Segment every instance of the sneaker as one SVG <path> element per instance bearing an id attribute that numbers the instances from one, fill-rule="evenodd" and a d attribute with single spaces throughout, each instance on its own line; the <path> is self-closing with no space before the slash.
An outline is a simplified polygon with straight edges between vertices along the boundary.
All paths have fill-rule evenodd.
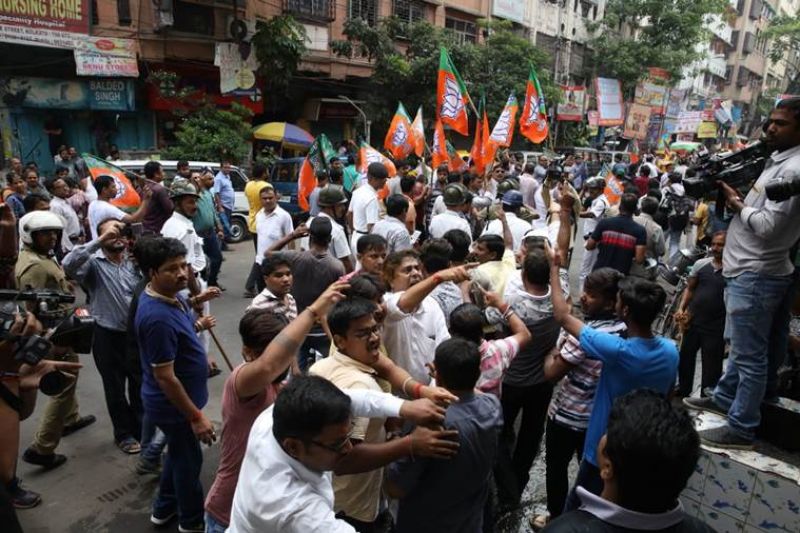
<path id="1" fill-rule="evenodd" d="M 43 467 L 47 470 L 51 470 L 64 464 L 67 460 L 66 456 L 59 454 L 40 454 L 31 448 L 27 448 L 22 457 L 25 462 Z"/>
<path id="2" fill-rule="evenodd" d="M 158 513 L 154 511 L 151 515 L 150 519 L 151 523 L 157 526 L 163 526 L 167 524 L 174 519 L 177 515 L 177 511 L 173 511 L 168 512 L 164 513 Z"/>
<path id="3" fill-rule="evenodd" d="M 751 450 L 755 447 L 753 441 L 741 437 L 735 433 L 727 426 L 721 426 L 721 427 L 709 429 L 698 432 L 702 443 L 712 447 L 746 450 Z"/>
<path id="4" fill-rule="evenodd" d="M 137 462 L 135 468 L 136 473 L 140 475 L 159 475 L 161 471 L 161 466 L 158 462 L 140 458 Z"/>
<path id="5" fill-rule="evenodd" d="M 727 411 L 718 406 L 711 397 L 687 397 L 683 399 L 683 405 L 687 407 L 688 409 L 713 412 L 727 418 Z"/>
<path id="6" fill-rule="evenodd" d="M 205 527 L 205 523 L 202 521 L 196 524 L 186 525 L 179 524 L 178 529 L 179 533 L 205 533 L 206 529 Z"/>
<path id="7" fill-rule="evenodd" d="M 14 479 L 13 486 L 9 488 L 9 493 L 11 497 L 14 508 L 19 509 L 29 509 L 38 506 L 41 502 L 41 495 L 33 491 L 22 488 L 20 480 Z"/>
<path id="8" fill-rule="evenodd" d="M 75 423 L 64 426 L 62 433 L 62 437 L 65 437 L 71 434 L 92 424 L 96 421 L 96 417 L 93 415 L 88 415 L 78 419 Z"/>

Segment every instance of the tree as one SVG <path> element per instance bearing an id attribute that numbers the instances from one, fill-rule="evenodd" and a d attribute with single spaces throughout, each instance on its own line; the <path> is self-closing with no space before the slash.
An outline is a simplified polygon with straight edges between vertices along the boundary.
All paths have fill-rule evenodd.
<path id="1" fill-rule="evenodd" d="M 789 83 L 786 91 L 790 94 L 800 93 L 800 63 L 798 59 L 800 55 L 800 17 L 781 16 L 772 20 L 763 35 L 770 40 L 770 61 L 777 63 L 785 60 L 789 69 Z"/>
<path id="2" fill-rule="evenodd" d="M 593 52 L 594 60 L 589 62 L 593 69 L 593 75 L 619 79 L 622 83 L 624 92 L 631 93 L 638 81 L 646 75 L 648 67 L 660 67 L 670 72 L 675 80 L 680 78 L 684 67 L 701 58 L 704 53 L 702 49 L 698 51 L 698 45 L 706 41 L 709 35 L 706 23 L 712 23 L 709 15 L 722 14 L 729 3 L 724 0 L 608 0 L 602 20 L 588 25 L 592 36 L 589 45 Z"/>
<path id="3" fill-rule="evenodd" d="M 280 15 L 266 21 L 259 20 L 256 25 L 257 30 L 250 43 L 254 47 L 259 64 L 259 73 L 264 81 L 265 93 L 285 92 L 289 86 L 290 81 L 297 71 L 302 57 L 306 52 L 306 33 L 303 25 L 298 22 L 290 15 Z"/>
<path id="4" fill-rule="evenodd" d="M 252 113 L 249 109 L 234 102 L 230 110 L 218 109 L 213 102 L 204 102 L 187 114 L 178 126 L 176 133 L 177 143 L 164 151 L 164 159 L 218 161 L 229 160 L 236 165 L 246 158 L 251 149 L 252 134 L 250 120 Z"/>
<path id="5" fill-rule="evenodd" d="M 360 19 L 349 19 L 345 24 L 343 33 L 348 39 L 331 42 L 332 51 L 342 57 L 363 57 L 374 63 L 374 71 L 365 90 L 368 112 L 378 130 L 387 127 L 397 104 L 397 100 L 401 99 L 410 113 L 414 114 L 418 106 L 422 105 L 427 119 L 432 119 L 435 105 L 440 46 L 446 47 L 476 103 L 481 93 L 486 93 L 488 113 L 492 119 L 498 117 L 511 91 L 521 100 L 524 95 L 530 64 L 540 71 L 548 57 L 528 40 L 513 33 L 510 24 L 504 21 L 479 21 L 480 28 L 488 34 L 484 44 L 459 43 L 451 31 L 435 27 L 427 22 L 404 23 L 395 18 L 386 18 L 373 27 Z M 558 93 L 549 80 L 540 78 L 547 100 L 553 102 Z M 516 135 L 517 142 L 522 143 L 521 136 Z M 466 139 L 464 145 L 469 144 L 472 140 Z"/>

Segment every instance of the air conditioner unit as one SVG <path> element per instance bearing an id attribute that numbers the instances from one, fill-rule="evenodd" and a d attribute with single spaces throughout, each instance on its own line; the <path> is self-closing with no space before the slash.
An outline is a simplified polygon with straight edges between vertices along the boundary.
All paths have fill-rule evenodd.
<path id="1" fill-rule="evenodd" d="M 256 23 L 255 19 L 251 20 L 245 20 L 229 14 L 226 18 L 226 39 L 238 42 L 243 41 L 250 41 L 253 36 L 256 32 Z"/>

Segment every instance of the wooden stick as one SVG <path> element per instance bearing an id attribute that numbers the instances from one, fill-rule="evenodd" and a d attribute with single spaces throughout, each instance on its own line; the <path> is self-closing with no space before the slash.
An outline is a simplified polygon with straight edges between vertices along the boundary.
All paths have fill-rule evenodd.
<path id="1" fill-rule="evenodd" d="M 231 372 L 233 371 L 233 367 L 226 353 L 212 328 L 209 328 L 207 331 L 209 332 L 212 338 L 218 349 L 225 361 L 228 367 Z"/>

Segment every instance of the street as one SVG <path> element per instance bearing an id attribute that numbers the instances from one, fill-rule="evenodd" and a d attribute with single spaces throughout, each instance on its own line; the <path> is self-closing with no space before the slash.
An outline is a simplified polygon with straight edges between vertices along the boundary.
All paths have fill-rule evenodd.
<path id="1" fill-rule="evenodd" d="M 93 414 L 98 418 L 96 423 L 61 440 L 57 452 L 68 456 L 67 464 L 48 472 L 19 460 L 18 473 L 26 487 L 41 493 L 43 501 L 38 507 L 17 512 L 25 532 L 34 533 L 123 531 L 127 533 L 151 532 L 154 528 L 149 521 L 150 506 L 157 484 L 155 476 L 140 476 L 134 471 L 138 455 L 125 455 L 115 445 L 103 395 L 102 383 L 91 356 L 85 356 L 77 388 L 81 415 Z M 249 302 L 242 297 L 244 281 L 250 268 L 253 254 L 251 241 L 246 241 L 232 246 L 232 251 L 224 253 L 220 282 L 228 289 L 221 298 L 212 303 L 212 314 L 217 317 L 216 334 L 234 366 L 241 362 L 238 322 Z M 534 464 L 530 482 L 523 498 L 523 511 L 526 516 L 544 510 L 544 461 L 541 453 Z M 221 401 L 223 382 L 230 373 L 212 341 L 211 352 L 224 372 L 209 381 L 209 402 L 203 411 L 218 429 L 221 425 Z M 34 414 L 22 424 L 20 454 L 29 444 L 48 398 L 40 394 Z M 203 488 L 207 492 L 212 483 L 219 455 L 219 441 L 210 447 L 204 447 L 205 455 L 202 478 Z M 581 252 L 576 251 L 571 270 L 572 287 L 576 287 Z M 516 531 L 513 521 L 502 525 L 502 531 Z M 531 531 L 525 526 L 520 526 L 519 532 Z"/>

